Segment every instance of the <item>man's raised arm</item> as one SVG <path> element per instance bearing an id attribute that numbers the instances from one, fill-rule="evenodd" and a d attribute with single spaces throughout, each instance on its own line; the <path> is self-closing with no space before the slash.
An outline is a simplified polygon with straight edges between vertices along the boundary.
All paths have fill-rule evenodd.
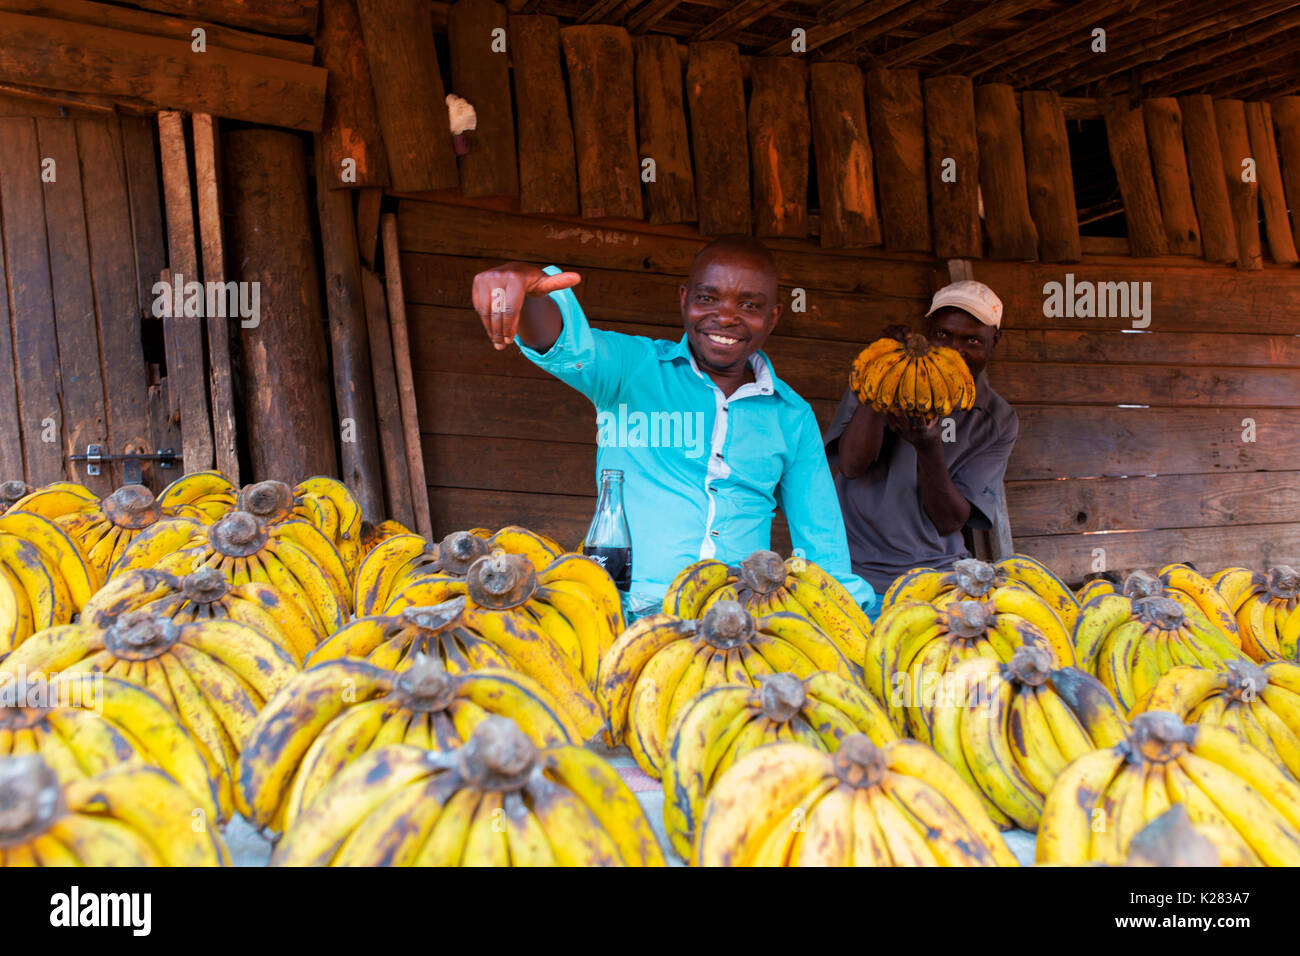
<path id="1" fill-rule="evenodd" d="M 550 292 L 573 287 L 582 280 L 579 274 L 570 271 L 548 276 L 540 267 L 522 262 L 510 262 L 479 273 L 474 277 L 472 291 L 473 305 L 496 349 L 505 349 L 517 336 L 524 345 L 543 354 L 552 347 L 563 331 L 563 319 L 559 308 L 549 296 Z"/>

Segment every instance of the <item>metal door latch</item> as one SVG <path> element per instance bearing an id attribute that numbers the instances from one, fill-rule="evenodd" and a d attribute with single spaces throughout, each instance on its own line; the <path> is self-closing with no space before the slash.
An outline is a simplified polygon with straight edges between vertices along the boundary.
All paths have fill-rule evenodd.
<path id="1" fill-rule="evenodd" d="M 105 454 L 99 444 L 88 444 L 84 455 L 71 455 L 69 461 L 86 462 L 86 475 L 98 477 L 101 473 L 101 465 L 106 462 L 123 462 L 124 484 L 139 484 L 142 479 L 142 461 L 157 461 L 159 468 L 168 469 L 179 466 L 179 457 L 172 448 L 159 449 L 154 453 Z"/>

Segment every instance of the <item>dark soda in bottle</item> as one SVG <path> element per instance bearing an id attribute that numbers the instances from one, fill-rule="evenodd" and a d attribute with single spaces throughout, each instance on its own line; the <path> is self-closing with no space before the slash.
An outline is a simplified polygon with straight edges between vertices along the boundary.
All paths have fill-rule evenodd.
<path id="1" fill-rule="evenodd" d="M 629 528 L 623 506 L 622 488 L 623 471 L 614 469 L 603 469 L 601 473 L 599 494 L 594 516 L 581 548 L 581 553 L 600 563 L 610 575 L 619 590 L 625 594 L 630 590 L 632 575 L 632 545 Z"/>

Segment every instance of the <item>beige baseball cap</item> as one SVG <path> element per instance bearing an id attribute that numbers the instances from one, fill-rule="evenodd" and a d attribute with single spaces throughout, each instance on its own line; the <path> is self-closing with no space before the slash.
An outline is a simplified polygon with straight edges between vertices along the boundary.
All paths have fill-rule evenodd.
<path id="1" fill-rule="evenodd" d="M 930 316 L 939 309 L 951 307 L 960 309 L 967 312 L 985 325 L 1000 328 L 1003 312 L 1003 303 L 989 286 L 974 280 L 960 280 L 944 287 L 935 293 L 926 316 Z"/>

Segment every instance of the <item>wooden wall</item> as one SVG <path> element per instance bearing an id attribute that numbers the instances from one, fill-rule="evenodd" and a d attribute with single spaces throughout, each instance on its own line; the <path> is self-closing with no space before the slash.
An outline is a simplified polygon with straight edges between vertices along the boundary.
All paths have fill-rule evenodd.
<path id="1" fill-rule="evenodd" d="M 151 285 L 167 262 L 152 120 L 103 112 L 70 110 L 0 95 L 0 237 L 6 293 L 0 299 L 0 480 L 20 478 L 34 485 L 64 478 L 78 480 L 103 495 L 123 482 L 120 466 L 104 466 L 99 477 L 87 476 L 84 465 L 69 462 L 67 457 L 97 443 L 107 452 L 151 452 L 160 447 L 179 447 L 179 435 L 172 429 L 165 386 L 148 377 L 141 333 L 142 316 L 152 305 Z M 144 466 L 145 480 L 158 488 L 180 473 Z"/>
<path id="2" fill-rule="evenodd" d="M 975 262 L 975 276 L 999 291 L 1007 306 L 1006 332 L 990 372 L 995 388 L 1019 410 L 1022 433 L 1006 475 L 1011 521 L 1017 549 L 1038 556 L 1071 581 L 1094 569 L 1094 548 L 1104 548 L 1107 567 L 1118 569 L 1184 559 L 1210 569 L 1229 562 L 1258 566 L 1300 557 L 1300 299 L 1300 272 L 1276 266 L 1249 274 L 1184 258 L 1149 261 L 1089 255 L 1076 266 Z M 503 211 L 501 202 L 402 200 L 398 220 L 416 382 L 435 537 L 459 528 L 523 523 L 573 545 L 580 541 L 594 505 L 595 413 L 587 401 L 513 352 L 494 352 L 468 302 L 472 275 L 491 263 L 517 258 L 579 270 L 585 279 L 575 291 L 598 327 L 673 339 L 681 335 L 675 289 L 703 241 L 692 228 L 621 221 L 594 226 L 575 218 L 518 215 Z M 824 427 L 842 393 L 851 359 L 885 324 L 919 320 L 937 280 L 937 262 L 925 256 L 825 250 L 809 242 L 773 239 L 787 311 L 768 348 L 779 374 L 810 401 Z M 1151 327 L 1135 334 L 1128 319 L 1045 318 L 1042 288 L 1047 281 L 1064 281 L 1066 272 L 1091 281 L 1151 281 L 1153 302 Z M 807 312 L 789 312 L 789 291 L 806 289 Z M 1246 417 L 1255 421 L 1255 442 L 1241 441 Z"/>

